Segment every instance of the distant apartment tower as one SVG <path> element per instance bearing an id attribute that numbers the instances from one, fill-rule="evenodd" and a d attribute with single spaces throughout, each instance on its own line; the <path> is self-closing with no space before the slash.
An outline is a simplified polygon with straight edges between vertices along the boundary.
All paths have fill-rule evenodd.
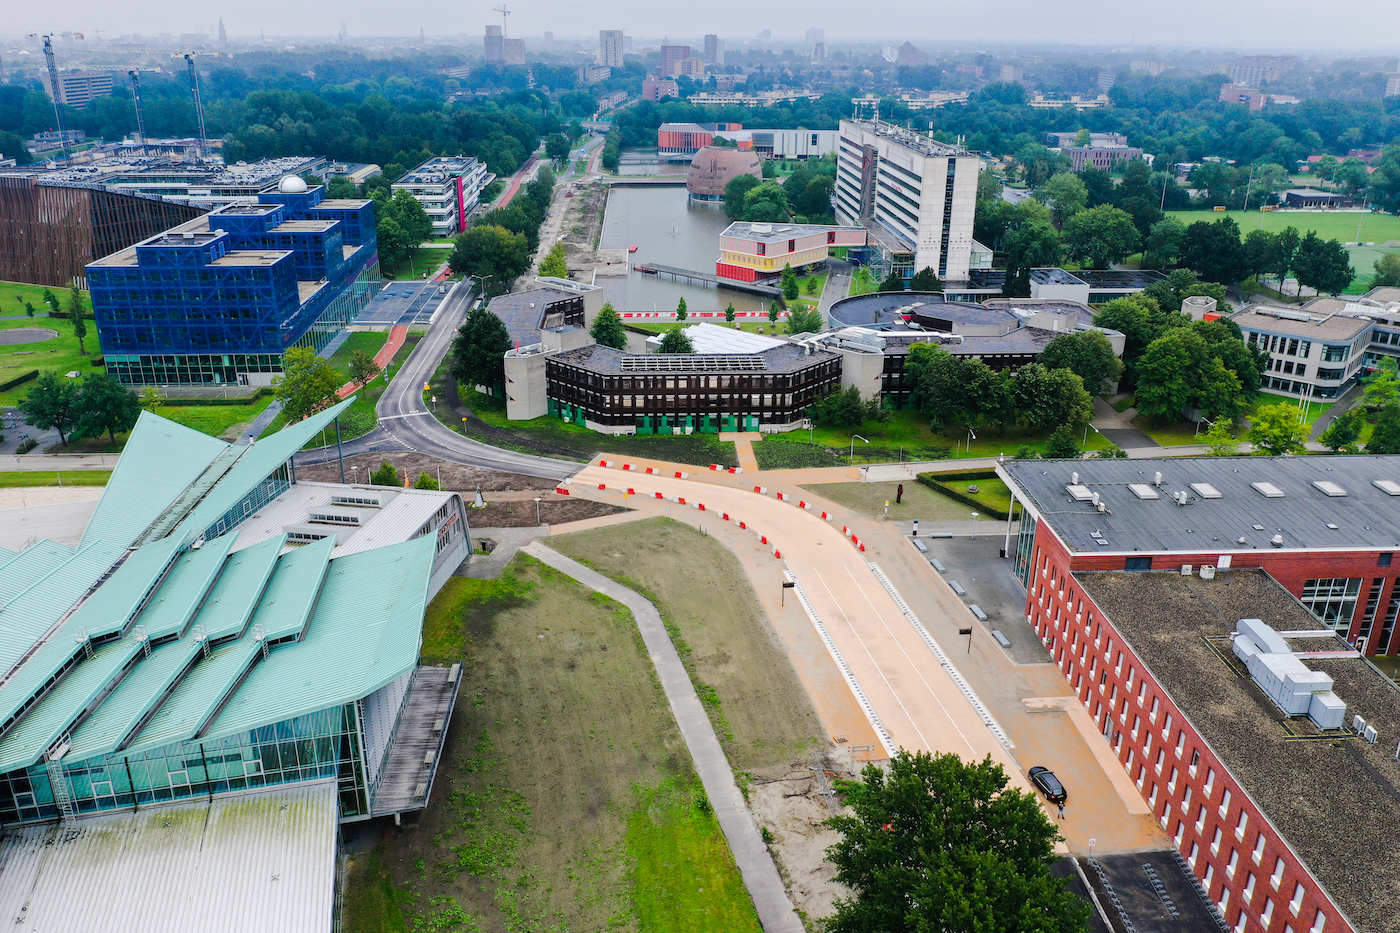
<path id="1" fill-rule="evenodd" d="M 1130 70 L 1135 73 L 1144 73 L 1150 76 L 1155 76 L 1159 75 L 1166 70 L 1166 63 L 1162 60 L 1132 60 L 1130 63 Z"/>
<path id="2" fill-rule="evenodd" d="M 667 97 L 680 97 L 680 92 L 677 82 L 671 78 L 657 78 L 649 75 L 642 81 L 641 99 L 655 102 Z"/>
<path id="3" fill-rule="evenodd" d="M 838 223 L 864 226 L 870 233 L 870 243 L 892 270 L 906 277 L 921 269 L 932 268 L 943 280 L 967 281 L 973 249 L 973 225 L 980 160 L 968 151 L 936 141 L 894 125 L 877 121 L 841 120 L 835 207 Z"/>
<path id="4" fill-rule="evenodd" d="M 111 74 L 94 72 L 58 72 L 59 103 L 76 108 L 82 108 L 94 99 L 111 95 L 113 87 L 113 79 Z M 44 89 L 52 97 L 53 89 L 49 82 L 44 82 Z"/>
<path id="5" fill-rule="evenodd" d="M 405 191 L 421 204 L 432 223 L 433 236 L 439 238 L 451 236 L 465 229 L 467 217 L 478 204 L 481 192 L 494 178 L 481 161 L 471 157 L 457 156 L 433 158 L 423 163 L 392 184 L 392 192 Z"/>
<path id="6" fill-rule="evenodd" d="M 1113 87 L 1116 82 L 1116 72 L 1108 69 L 1103 69 L 1098 72 L 1096 84 L 1097 90 L 1101 93 L 1105 93 Z"/>
<path id="7" fill-rule="evenodd" d="M 678 76 L 683 74 L 683 62 L 691 58 L 691 48 L 687 45 L 662 45 L 660 50 L 661 56 L 660 76 L 664 78 Z"/>
<path id="8" fill-rule="evenodd" d="M 1255 111 L 1262 110 L 1264 103 L 1264 97 L 1257 87 L 1246 86 L 1238 84 L 1221 85 L 1219 98 L 1220 102 L 1239 103 L 1245 105 L 1250 110 Z"/>
<path id="9" fill-rule="evenodd" d="M 999 81 L 1005 83 L 1018 83 L 1024 81 L 1024 69 L 1018 66 L 1006 65 L 1001 65 L 999 75 Z"/>
<path id="10" fill-rule="evenodd" d="M 620 68 L 623 63 L 623 58 L 625 39 L 623 30 L 599 30 L 599 46 L 597 60 L 597 64 L 612 68 Z"/>
<path id="11" fill-rule="evenodd" d="M 1388 75 L 1385 93 L 1386 97 L 1400 96 L 1400 73 Z"/>
<path id="12" fill-rule="evenodd" d="M 1225 73 L 1235 85 L 1256 86 L 1261 83 L 1276 81 L 1280 76 L 1282 69 L 1269 60 L 1258 61 L 1246 59 L 1241 62 L 1227 66 Z"/>
<path id="13" fill-rule="evenodd" d="M 806 43 L 810 49 L 818 43 L 823 43 L 825 39 L 824 29 L 817 27 L 811 27 L 806 30 L 805 37 Z"/>
<path id="14" fill-rule="evenodd" d="M 484 49 L 485 59 L 488 64 L 505 64 L 505 38 L 503 34 L 503 27 L 488 24 L 485 28 L 484 43 Z"/>
<path id="15" fill-rule="evenodd" d="M 826 50 L 826 45 L 824 41 L 813 42 L 811 53 L 811 60 L 812 64 L 821 64 L 825 63 L 827 55 Z"/>
<path id="16" fill-rule="evenodd" d="M 704 63 L 708 65 L 723 65 L 721 45 L 716 34 L 709 34 L 704 37 Z"/>
<path id="17" fill-rule="evenodd" d="M 516 38 L 505 38 L 504 43 L 504 65 L 526 65 L 526 49 L 525 40 Z"/>

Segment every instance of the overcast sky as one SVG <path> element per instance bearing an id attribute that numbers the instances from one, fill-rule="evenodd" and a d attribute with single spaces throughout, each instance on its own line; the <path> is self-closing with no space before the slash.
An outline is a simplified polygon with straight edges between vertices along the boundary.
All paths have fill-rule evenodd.
<path id="1" fill-rule="evenodd" d="M 1081 0 L 1052 4 L 1039 0 L 992 0 L 936 4 L 917 0 L 882 0 L 871 8 L 875 16 L 850 15 L 863 7 L 845 0 L 763 3 L 746 0 L 709 0 L 699 3 L 659 3 L 654 0 L 522 0 L 510 3 L 509 34 L 529 38 L 551 29 L 556 37 L 595 35 L 600 28 L 621 28 L 641 40 L 667 35 L 683 41 L 713 32 L 731 39 L 744 39 L 770 28 L 775 38 L 800 37 L 809 25 L 824 28 L 831 45 L 845 39 L 882 40 L 897 44 L 907 38 L 960 43 L 1064 43 L 1112 47 L 1271 48 L 1370 53 L 1400 49 L 1400 2 L 1393 0 L 1193 0 L 1153 3 L 1142 0 Z M 291 4 L 285 0 L 242 0 L 224 5 L 173 0 L 67 0 L 60 4 L 6 2 L 2 32 L 73 31 L 104 35 L 208 32 L 222 15 L 230 36 L 333 35 L 344 20 L 352 36 L 417 35 L 421 26 L 429 35 L 482 34 L 484 24 L 501 22 L 489 3 L 476 0 L 414 0 L 408 3 L 356 0 Z"/>

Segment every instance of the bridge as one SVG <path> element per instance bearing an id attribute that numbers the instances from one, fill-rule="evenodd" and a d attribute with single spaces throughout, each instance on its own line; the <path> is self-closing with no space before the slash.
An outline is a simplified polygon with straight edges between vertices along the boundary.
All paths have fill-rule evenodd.
<path id="1" fill-rule="evenodd" d="M 782 301 L 781 289 L 773 286 L 739 281 L 721 277 L 711 273 L 696 271 L 654 263 L 635 264 L 632 269 L 645 275 L 665 276 L 689 284 L 699 284 L 711 287 L 721 287 L 761 295 Z"/>
<path id="2" fill-rule="evenodd" d="M 604 183 L 611 187 L 624 188 L 670 187 L 684 187 L 686 183 L 686 177 L 681 175 L 675 176 L 617 176 L 603 179 Z"/>

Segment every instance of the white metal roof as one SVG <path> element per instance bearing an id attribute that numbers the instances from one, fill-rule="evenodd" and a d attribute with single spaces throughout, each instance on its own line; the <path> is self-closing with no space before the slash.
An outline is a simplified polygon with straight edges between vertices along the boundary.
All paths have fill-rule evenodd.
<path id="1" fill-rule="evenodd" d="M 758 354 L 788 342 L 774 337 L 757 334 L 709 323 L 700 323 L 684 328 L 684 332 L 690 338 L 696 355 L 713 354 Z M 660 344 L 660 337 L 648 339 L 648 343 Z"/>

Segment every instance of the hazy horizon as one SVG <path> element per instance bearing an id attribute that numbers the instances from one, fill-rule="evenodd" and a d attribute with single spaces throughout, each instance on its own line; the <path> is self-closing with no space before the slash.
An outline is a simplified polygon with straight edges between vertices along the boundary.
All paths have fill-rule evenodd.
<path id="1" fill-rule="evenodd" d="M 513 5 L 509 19 L 508 34 L 529 40 L 551 30 L 557 39 L 596 38 L 597 30 L 620 28 L 643 43 L 667 37 L 683 42 L 711 33 L 742 42 L 769 28 L 774 33 L 770 43 L 802 39 L 807 27 L 825 28 L 828 43 L 861 42 L 898 44 L 907 39 L 943 45 L 964 43 L 1058 45 L 1129 50 L 1269 50 L 1297 53 L 1379 54 L 1400 49 L 1400 5 L 1341 2 L 1324 11 L 1308 0 L 1274 0 L 1265 11 L 1257 0 L 1182 0 L 1167 12 L 1162 7 L 1082 0 L 1067 11 L 1024 0 L 995 0 L 983 6 L 934 11 L 927 4 L 896 0 L 883 6 L 885 17 L 848 21 L 849 6 L 826 0 L 764 8 L 757 17 L 749 3 L 721 0 L 702 8 L 664 9 L 634 0 L 597 7 L 553 2 Z M 175 0 L 150 0 L 124 7 L 96 0 L 69 0 L 58 12 L 27 4 L 7 15 L 6 34 L 73 31 L 110 40 L 122 34 L 209 33 L 221 16 L 230 38 L 259 36 L 315 39 L 335 35 L 343 21 L 351 36 L 413 39 L 422 31 L 441 37 L 466 33 L 469 42 L 502 19 L 485 4 L 469 11 L 445 0 L 424 0 L 395 12 L 389 29 L 379 6 L 360 9 L 355 3 L 292 7 L 270 0 L 249 0 L 228 6 L 195 7 Z"/>

